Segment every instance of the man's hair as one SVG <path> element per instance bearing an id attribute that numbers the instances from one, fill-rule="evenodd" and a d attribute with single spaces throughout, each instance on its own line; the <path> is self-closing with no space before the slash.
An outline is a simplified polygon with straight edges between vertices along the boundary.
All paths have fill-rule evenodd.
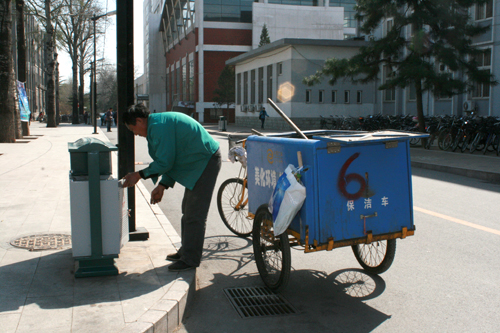
<path id="1" fill-rule="evenodd" d="M 144 104 L 141 103 L 130 106 L 124 113 L 123 116 L 122 115 L 124 124 L 129 125 L 136 125 L 136 118 L 145 118 L 147 119 L 150 113 L 148 109 Z"/>

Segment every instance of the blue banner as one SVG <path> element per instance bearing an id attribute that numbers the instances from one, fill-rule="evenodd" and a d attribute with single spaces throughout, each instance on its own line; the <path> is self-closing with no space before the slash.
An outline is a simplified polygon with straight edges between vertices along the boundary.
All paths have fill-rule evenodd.
<path id="1" fill-rule="evenodd" d="M 30 115 L 31 113 L 29 107 L 28 99 L 26 93 L 25 86 L 23 82 L 17 81 L 17 87 L 19 99 L 20 114 L 20 118 L 22 122 L 29 122 L 30 120 Z"/>

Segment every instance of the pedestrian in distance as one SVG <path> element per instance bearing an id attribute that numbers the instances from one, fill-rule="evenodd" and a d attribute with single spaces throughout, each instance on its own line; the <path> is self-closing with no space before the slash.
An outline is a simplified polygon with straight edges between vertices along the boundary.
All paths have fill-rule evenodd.
<path id="1" fill-rule="evenodd" d="M 112 108 L 109 108 L 107 112 L 106 111 L 106 116 L 107 132 L 112 132 L 111 128 L 113 120 L 113 117 Z"/>
<path id="2" fill-rule="evenodd" d="M 174 186 L 176 182 L 185 187 L 182 203 L 181 234 L 181 246 L 177 253 L 169 254 L 166 259 L 175 262 L 167 267 L 171 271 L 182 271 L 197 268 L 200 264 L 202 255 L 205 233 L 208 212 L 217 177 L 221 167 L 221 156 L 218 143 L 210 135 L 197 121 L 185 114 L 176 112 L 152 113 L 142 104 L 137 104 L 128 108 L 122 117 L 126 127 L 136 135 L 144 137 L 148 140 L 149 154 L 154 161 L 147 167 L 138 172 L 128 173 L 124 178 L 123 187 L 132 187 L 141 179 L 151 179 L 158 185 L 151 193 L 151 204 L 155 204 L 161 201 L 165 190 Z"/>
<path id="3" fill-rule="evenodd" d="M 104 112 L 101 117 L 101 126 L 104 126 L 106 122 L 106 112 Z"/>
<path id="4" fill-rule="evenodd" d="M 87 124 L 88 120 L 88 114 L 85 110 L 83 116 L 84 120 L 84 124 Z"/>
<path id="5" fill-rule="evenodd" d="M 265 107 L 262 107 L 262 108 L 259 114 L 259 118 L 261 121 L 261 129 L 264 129 L 265 118 L 270 116 L 266 113 Z"/>
<path id="6" fill-rule="evenodd" d="M 115 126 L 117 126 L 117 111 L 113 111 L 112 115 L 114 122 Z"/>

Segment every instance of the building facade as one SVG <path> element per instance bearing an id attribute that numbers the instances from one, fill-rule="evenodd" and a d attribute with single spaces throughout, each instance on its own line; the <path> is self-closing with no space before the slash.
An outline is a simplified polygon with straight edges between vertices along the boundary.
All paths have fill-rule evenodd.
<path id="1" fill-rule="evenodd" d="M 223 111 L 213 103 L 214 94 L 219 76 L 228 60 L 256 48 L 264 23 L 268 28 L 271 41 L 288 37 L 304 38 L 305 34 L 321 39 L 342 39 L 346 36 L 355 36 L 357 32 L 353 8 L 356 0 L 329 1 L 325 0 L 194 0 L 188 1 L 168 0 L 164 1 L 146 0 L 144 4 L 144 34 L 146 90 L 149 97 L 149 105 L 151 109 L 181 111 L 191 115 L 201 122 L 217 122 Z M 236 122 L 234 105 L 227 118 L 230 123 Z M 336 15 L 336 24 L 332 24 L 326 12 Z M 279 19 L 274 19 L 268 13 L 272 10 Z M 319 25 L 318 17 L 322 17 Z M 305 16 L 299 14 L 310 13 Z M 165 91 L 165 98 L 161 97 Z"/>
<path id="2" fill-rule="evenodd" d="M 44 48 L 43 44 L 44 33 L 42 28 L 33 15 L 25 14 L 24 18 L 26 53 L 26 78 L 25 87 L 32 118 L 36 119 L 40 112 L 45 112 L 45 75 L 43 70 L 44 66 Z M 13 38 L 13 47 L 12 51 L 14 62 L 14 68 L 16 75 L 18 79 L 17 31 L 16 24 L 15 6 L 13 6 L 13 26 L 12 30 Z"/>
<path id="3" fill-rule="evenodd" d="M 328 58 L 334 56 L 342 58 L 351 56 L 356 48 L 347 44 L 321 45 L 321 41 L 343 41 L 363 39 L 359 32 L 359 25 L 355 18 L 355 0 L 193 0 L 189 1 L 167 0 L 145 0 L 145 13 L 145 62 L 146 88 L 151 108 L 158 110 L 178 110 L 191 115 L 201 122 L 217 122 L 222 111 L 213 104 L 214 91 L 217 87 L 217 80 L 226 63 L 239 66 L 236 72 L 236 102 L 229 115 L 229 122 L 244 123 L 245 117 L 252 118 L 251 113 L 257 111 L 271 95 L 292 117 L 317 119 L 319 115 L 362 115 L 378 113 L 389 114 L 416 114 L 415 91 L 411 87 L 381 91 L 376 89 L 386 78 L 387 74 L 382 67 L 380 81 L 372 85 L 356 86 L 343 81 L 332 87 L 327 82 L 308 88 L 301 83 L 302 77 L 314 74 Z M 479 115 L 498 115 L 500 109 L 495 97 L 495 90 L 500 88 L 481 85 L 472 92 L 447 98 L 439 98 L 430 93 L 424 93 L 424 113 L 430 115 L 451 114 L 460 115 L 467 110 L 475 109 Z M 476 46 L 491 50 L 480 60 L 481 67 L 500 77 L 500 66 L 495 66 L 495 57 L 498 52 L 495 13 L 500 2 L 491 0 L 482 5 L 470 7 L 471 18 L 478 24 L 492 27 L 486 33 L 473 39 Z M 259 50 L 258 45 L 264 23 L 267 27 L 272 44 L 277 42 L 280 46 L 267 53 L 267 46 Z M 278 85 L 286 81 L 295 89 L 288 107 Z M 381 38 L 391 24 L 391 18 L 387 18 L 372 37 Z M 305 39 L 311 40 L 308 47 Z M 408 39 L 411 32 L 406 31 Z"/>
<path id="4" fill-rule="evenodd" d="M 361 46 L 368 45 L 364 40 L 330 40 L 285 38 L 238 56 L 228 61 L 229 65 L 235 66 L 236 78 L 236 124 L 244 126 L 255 126 L 259 123 L 258 118 L 259 111 L 264 107 L 270 116 L 266 122 L 268 128 L 281 129 L 290 129 L 268 102 L 269 97 L 298 126 L 303 129 L 309 129 L 318 128 L 320 116 L 326 117 L 347 115 L 356 116 L 365 116 L 375 113 L 377 101 L 376 83 L 366 84 L 356 84 L 341 81 L 332 86 L 325 80 L 319 84 L 309 87 L 303 83 L 304 77 L 314 74 L 327 58 L 349 58 L 356 54 Z"/>

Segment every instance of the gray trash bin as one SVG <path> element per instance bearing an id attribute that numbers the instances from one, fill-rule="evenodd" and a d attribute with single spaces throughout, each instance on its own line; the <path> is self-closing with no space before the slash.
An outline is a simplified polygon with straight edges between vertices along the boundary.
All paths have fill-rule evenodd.
<path id="1" fill-rule="evenodd" d="M 218 127 L 219 131 L 227 131 L 227 120 L 225 116 L 220 116 L 219 121 L 219 125 Z"/>
<path id="2" fill-rule="evenodd" d="M 75 277 L 84 277 L 110 275 L 117 275 L 118 271 L 113 260 L 118 257 L 121 248 L 128 240 L 128 225 L 127 196 L 118 179 L 112 177 L 111 151 L 117 151 L 117 147 L 109 143 L 93 138 L 83 138 L 68 144 L 71 162 L 71 169 L 69 177 L 70 187 L 72 245 L 73 256 L 76 262 Z"/>

